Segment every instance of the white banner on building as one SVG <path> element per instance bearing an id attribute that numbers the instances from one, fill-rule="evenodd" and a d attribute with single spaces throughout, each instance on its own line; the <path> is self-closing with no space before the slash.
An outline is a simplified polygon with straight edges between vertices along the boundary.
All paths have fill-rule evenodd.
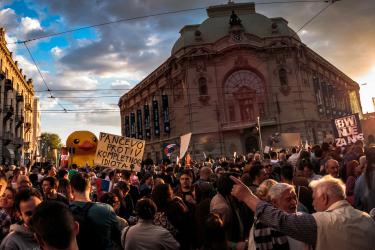
<path id="1" fill-rule="evenodd" d="M 190 141 L 192 133 L 188 133 L 188 134 L 183 135 L 180 137 L 181 141 L 180 146 L 180 154 L 179 158 L 182 159 L 186 153 L 189 146 Z"/>

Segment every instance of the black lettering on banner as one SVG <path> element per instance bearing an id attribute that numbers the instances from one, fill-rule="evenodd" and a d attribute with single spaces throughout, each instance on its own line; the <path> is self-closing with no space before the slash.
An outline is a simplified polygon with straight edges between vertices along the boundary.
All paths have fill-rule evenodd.
<path id="1" fill-rule="evenodd" d="M 139 149 L 143 149 L 144 145 L 144 143 L 142 142 L 138 142 L 137 145 L 138 150 Z"/>
<path id="2" fill-rule="evenodd" d="M 132 164 L 139 163 L 143 160 L 137 158 L 141 158 L 142 156 L 145 145 L 144 141 L 140 141 L 135 139 L 126 138 L 121 136 L 111 135 L 112 134 L 100 133 L 100 146 L 97 151 L 96 156 L 98 164 L 100 164 L 108 167 L 123 168 L 129 168 Z"/>
<path id="3" fill-rule="evenodd" d="M 104 137 L 104 142 L 109 143 L 110 143 L 110 136 L 107 134 L 104 135 L 105 139 Z"/>
<path id="4" fill-rule="evenodd" d="M 122 153 L 124 149 L 123 147 L 118 147 L 117 150 L 118 153 Z"/>

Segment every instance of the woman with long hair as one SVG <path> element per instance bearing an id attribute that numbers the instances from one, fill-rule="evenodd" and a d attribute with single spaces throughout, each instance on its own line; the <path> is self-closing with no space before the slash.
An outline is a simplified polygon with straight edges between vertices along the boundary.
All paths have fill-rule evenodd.
<path id="1" fill-rule="evenodd" d="M 354 190 L 355 184 L 357 179 L 362 173 L 359 162 L 356 160 L 351 160 L 353 161 L 349 161 L 346 165 L 346 177 L 347 175 L 346 182 L 346 193 L 347 199 L 350 204 L 354 205 Z"/>
<path id="2" fill-rule="evenodd" d="M 375 146 L 371 146 L 367 148 L 365 153 L 366 157 L 366 167 L 363 174 L 360 176 L 356 182 L 354 190 L 355 207 L 364 211 L 368 212 L 375 207 Z"/>
<path id="3" fill-rule="evenodd" d="M 0 198 L 0 241 L 8 234 L 10 229 L 10 225 L 16 222 L 17 220 L 16 212 L 14 208 L 14 200 L 16 192 L 13 188 L 9 187 L 8 186 L 5 190 L 5 191 L 1 197 Z"/>
<path id="4" fill-rule="evenodd" d="M 224 224 L 219 214 L 211 213 L 208 217 L 204 224 L 204 239 L 203 246 L 199 249 L 202 250 L 226 250 L 231 249 L 228 244 L 225 231 Z"/>
<path id="5" fill-rule="evenodd" d="M 168 230 L 180 244 L 181 249 L 190 249 L 191 246 L 194 240 L 192 220 L 189 216 L 188 209 L 182 199 L 176 196 L 174 196 L 172 188 L 169 184 L 159 184 L 153 189 L 152 194 L 152 199 L 155 203 L 157 207 L 157 211 L 155 215 L 154 222 L 155 225 L 161 226 Z"/>

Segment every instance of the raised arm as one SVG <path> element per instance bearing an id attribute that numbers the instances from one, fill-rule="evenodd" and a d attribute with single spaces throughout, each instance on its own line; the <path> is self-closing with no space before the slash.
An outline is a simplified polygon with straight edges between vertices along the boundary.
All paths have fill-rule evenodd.
<path id="1" fill-rule="evenodd" d="M 310 245 L 315 245 L 317 236 L 317 226 L 315 220 L 313 216 L 309 214 L 288 214 L 274 207 L 270 204 L 262 201 L 252 193 L 250 189 L 238 179 L 231 176 L 231 178 L 235 183 L 235 184 L 232 190 L 232 195 L 238 199 L 246 204 L 249 208 L 253 210 L 258 220 L 267 225 L 279 231 L 300 241 L 302 241 Z"/>

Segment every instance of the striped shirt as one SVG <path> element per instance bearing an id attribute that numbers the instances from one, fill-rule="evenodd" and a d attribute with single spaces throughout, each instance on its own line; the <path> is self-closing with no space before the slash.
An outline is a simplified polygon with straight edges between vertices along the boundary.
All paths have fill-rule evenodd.
<path id="1" fill-rule="evenodd" d="M 310 245 L 315 245 L 317 240 L 317 226 L 316 222 L 314 218 L 311 214 L 302 213 L 294 214 L 289 214 L 282 211 L 274 207 L 270 204 L 266 202 L 262 201 L 257 204 L 256 211 L 255 215 L 258 220 L 267 225 L 295 239 L 306 243 Z"/>

